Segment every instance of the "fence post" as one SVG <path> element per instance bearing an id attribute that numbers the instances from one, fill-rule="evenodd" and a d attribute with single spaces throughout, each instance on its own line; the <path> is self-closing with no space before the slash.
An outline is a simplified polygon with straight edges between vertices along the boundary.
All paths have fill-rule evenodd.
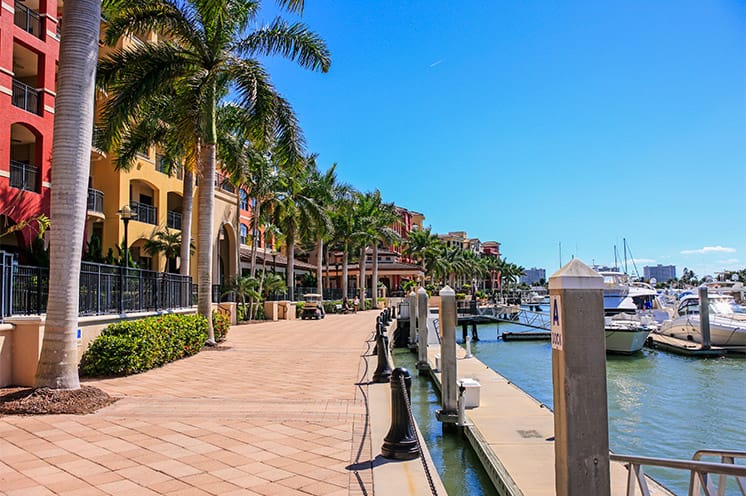
<path id="1" fill-rule="evenodd" d="M 36 314 L 41 315 L 42 313 L 41 309 L 42 291 L 42 286 L 41 282 L 42 278 L 42 271 L 41 267 L 37 267 L 36 272 L 36 296 L 37 294 L 36 302 Z"/>
<path id="2" fill-rule="evenodd" d="M 549 278 L 550 302 L 553 394 L 554 400 L 555 464 L 555 483 L 557 496 L 586 495 L 608 496 L 610 492 L 606 366 L 603 301 L 603 277 L 576 258 Z"/>

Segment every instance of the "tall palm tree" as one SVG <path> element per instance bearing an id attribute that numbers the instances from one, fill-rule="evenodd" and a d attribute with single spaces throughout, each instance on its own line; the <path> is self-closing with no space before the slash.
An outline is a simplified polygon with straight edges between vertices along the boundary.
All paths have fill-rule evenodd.
<path id="1" fill-rule="evenodd" d="M 311 181 L 312 174 L 316 167 L 314 156 L 309 156 L 299 167 L 291 168 L 285 168 L 281 170 L 281 180 L 282 190 L 277 192 L 272 213 L 273 222 L 279 226 L 285 236 L 287 260 L 287 284 L 290 297 L 293 298 L 295 285 L 294 274 L 295 247 L 301 226 L 311 226 L 323 223 L 329 223 L 328 215 L 314 196 L 314 187 Z"/>
<path id="2" fill-rule="evenodd" d="M 400 240 L 399 234 L 392 227 L 398 218 L 396 206 L 392 203 L 383 202 L 379 190 L 375 190 L 371 196 L 373 203 L 373 208 L 370 213 L 369 221 L 373 233 L 372 254 L 372 282 L 373 304 L 374 309 L 378 308 L 377 290 L 378 286 L 378 253 L 380 244 L 389 245 Z"/>
<path id="3" fill-rule="evenodd" d="M 408 257 L 420 263 L 425 274 L 435 278 L 434 270 L 443 242 L 439 239 L 437 235 L 431 232 L 431 227 L 423 229 L 415 229 L 408 233 L 407 237 L 404 241 L 404 246 L 403 253 Z"/>
<path id="4" fill-rule="evenodd" d="M 35 386 L 59 389 L 79 389 L 76 332 L 78 319 L 80 259 L 84 238 L 83 232 L 87 207 L 87 187 L 90 164 L 90 147 L 92 135 L 94 110 L 93 106 L 101 11 L 100 0 L 78 0 L 66 2 L 63 7 L 63 22 L 55 103 L 54 136 L 52 155 L 52 180 L 54 187 L 51 192 L 50 269 L 49 294 L 45 332 L 35 380 Z"/>
<path id="5" fill-rule="evenodd" d="M 349 256 L 354 246 L 356 228 L 355 217 L 355 205 L 358 195 L 354 189 L 350 188 L 350 191 L 336 199 L 332 213 L 332 220 L 334 232 L 334 240 L 342 251 L 342 293 L 344 298 L 349 297 L 348 284 L 348 274 Z"/>
<path id="6" fill-rule="evenodd" d="M 154 32 L 166 35 L 160 42 L 135 45 L 132 49 L 115 51 L 100 64 L 101 84 L 112 90 L 112 97 L 106 104 L 112 129 L 125 129 L 131 117 L 142 111 L 139 104 L 185 81 L 193 90 L 193 105 L 199 118 L 199 140 L 198 173 L 200 180 L 198 195 L 199 208 L 198 257 L 198 312 L 208 319 L 208 344 L 214 344 L 211 311 L 213 240 L 214 179 L 216 170 L 217 107 L 227 81 L 237 96 L 239 106 L 249 109 L 256 137 L 270 139 L 289 112 L 287 104 L 276 92 L 257 57 L 268 55 L 282 55 L 312 70 L 328 71 L 330 60 L 328 51 L 322 40 L 302 24 L 289 24 L 279 18 L 269 25 L 244 33 L 256 19 L 261 2 L 246 0 L 107 0 L 119 8 L 111 11 L 105 42 L 112 45 L 123 35 L 144 32 Z M 292 11 L 302 11 L 304 0 L 278 0 L 280 6 Z M 300 155 L 300 150 L 293 149 L 293 140 L 288 138 L 287 156 Z M 281 132 L 281 136 L 292 135 L 293 131 Z"/>

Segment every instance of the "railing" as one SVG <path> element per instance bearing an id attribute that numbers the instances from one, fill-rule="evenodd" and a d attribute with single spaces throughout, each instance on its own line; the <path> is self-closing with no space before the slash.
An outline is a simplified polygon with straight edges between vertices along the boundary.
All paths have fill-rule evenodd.
<path id="1" fill-rule="evenodd" d="M 212 286 L 212 297 L 211 301 L 214 303 L 225 302 L 235 302 L 237 301 L 235 292 L 231 290 L 229 286 L 219 284 Z"/>
<path id="2" fill-rule="evenodd" d="M 79 315 L 95 315 L 181 308 L 192 307 L 192 281 L 188 276 L 85 262 L 81 262 L 79 292 Z M 46 312 L 49 282 L 49 268 L 16 265 L 12 278 L 12 314 L 19 315 L 42 314 Z M 4 294 L 6 289 L 3 285 Z"/>
<path id="3" fill-rule="evenodd" d="M 103 206 L 104 196 L 103 192 L 95 189 L 90 188 L 88 189 L 87 206 L 87 210 L 100 213 L 104 213 Z"/>
<path id="4" fill-rule="evenodd" d="M 650 466 L 683 470 L 691 472 L 688 496 L 698 496 L 703 493 L 707 496 L 724 496 L 726 492 L 726 477 L 733 477 L 742 495 L 746 495 L 746 466 L 736 465 L 733 458 L 746 458 L 746 452 L 732 452 L 704 450 L 696 453 L 694 460 L 681 460 L 612 454 L 610 456 L 610 460 L 625 463 L 628 469 L 627 496 L 634 496 L 638 487 L 643 496 L 650 496 L 650 491 L 642 466 Z M 698 454 L 722 456 L 723 463 L 702 462 L 697 459 Z M 718 475 L 717 484 L 713 483 L 715 478 L 709 475 Z"/>
<path id="5" fill-rule="evenodd" d="M 38 192 L 38 168 L 34 165 L 10 160 L 10 185 L 11 187 L 29 191 Z"/>
<path id="6" fill-rule="evenodd" d="M 31 9 L 22 3 L 16 0 L 15 5 L 14 21 L 15 25 L 37 37 L 42 38 L 41 21 L 39 13 Z"/>
<path id="7" fill-rule="evenodd" d="M 10 316 L 12 313 L 13 289 L 13 270 L 14 258 L 12 254 L 4 252 L 0 252 L 0 322 L 6 317 Z"/>
<path id="8" fill-rule="evenodd" d="M 20 81 L 13 78 L 12 93 L 12 104 L 29 112 L 40 115 L 40 102 L 39 91 Z"/>
<path id="9" fill-rule="evenodd" d="M 215 186 L 227 192 L 234 194 L 236 193 L 236 187 L 231 183 L 227 177 L 219 173 L 216 173 L 215 178 Z"/>
<path id="10" fill-rule="evenodd" d="M 156 207 L 135 201 L 131 201 L 130 204 L 131 209 L 137 213 L 135 220 L 145 223 L 156 225 L 158 224 L 158 215 Z"/>
<path id="11" fill-rule="evenodd" d="M 173 229 L 177 229 L 182 230 L 182 213 L 176 211 L 168 210 L 167 213 L 167 227 Z"/>

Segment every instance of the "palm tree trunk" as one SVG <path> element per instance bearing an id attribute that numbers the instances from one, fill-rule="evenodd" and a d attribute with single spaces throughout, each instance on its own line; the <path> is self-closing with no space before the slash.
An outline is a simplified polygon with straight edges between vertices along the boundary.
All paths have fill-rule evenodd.
<path id="1" fill-rule="evenodd" d="M 87 203 L 87 187 L 90 164 L 90 146 L 92 135 L 95 72 L 97 61 L 101 5 L 100 0 L 67 1 L 63 7 L 63 34 L 60 50 L 59 76 L 55 104 L 52 180 L 54 187 L 51 192 L 50 267 L 49 293 L 45 331 L 35 381 L 36 387 L 48 387 L 56 389 L 80 389 L 77 365 L 77 339 L 76 332 L 78 320 L 80 261 L 82 251 Z"/>
<path id="2" fill-rule="evenodd" d="M 361 309 L 364 310 L 365 308 L 365 298 L 366 280 L 365 276 L 366 268 L 366 250 L 367 246 L 362 246 L 361 251 L 359 266 L 359 288 L 361 304 Z"/>
<path id="3" fill-rule="evenodd" d="M 198 195 L 199 206 L 198 257 L 197 263 L 198 271 L 198 313 L 206 318 L 208 326 L 208 334 L 207 345 L 215 345 L 214 331 L 212 320 L 212 272 L 213 250 L 213 235 L 214 221 L 213 217 L 216 168 L 216 150 L 215 139 L 216 135 L 215 112 L 215 93 L 213 88 L 212 94 L 208 96 L 206 121 L 208 125 L 207 135 L 205 137 L 205 145 L 200 150 L 199 162 L 202 175 Z"/>
<path id="4" fill-rule="evenodd" d="M 259 232 L 260 206 L 260 202 L 257 200 L 254 211 L 252 213 L 253 220 L 252 221 L 252 247 L 251 252 L 250 273 L 252 278 L 255 277 L 256 271 L 256 256 L 257 252 L 258 244 L 257 236 L 255 234 Z"/>
<path id="5" fill-rule="evenodd" d="M 180 254 L 180 274 L 186 276 L 190 276 L 191 240 L 191 235 L 193 208 L 194 186 L 194 172 L 190 169 L 184 166 L 183 196 L 182 203 L 182 232 Z"/>
<path id="6" fill-rule="evenodd" d="M 294 228 L 290 228 L 286 236 L 286 250 L 287 254 L 286 273 L 286 283 L 288 287 L 289 296 L 291 301 L 294 301 L 294 257 L 295 245 L 294 241 L 295 235 Z"/>
<path id="7" fill-rule="evenodd" d="M 378 281 L 378 243 L 376 242 L 373 246 L 373 258 L 372 281 L 373 305 L 373 309 L 378 309 L 377 295 Z"/>
<path id="8" fill-rule="evenodd" d="M 323 238 L 319 238 L 317 244 L 317 292 L 323 295 L 323 263 L 324 243 Z"/>
<path id="9" fill-rule="evenodd" d="M 343 262 L 342 279 L 342 283 L 343 299 L 348 297 L 348 261 L 349 257 L 348 252 L 349 248 L 346 242 L 343 252 Z"/>

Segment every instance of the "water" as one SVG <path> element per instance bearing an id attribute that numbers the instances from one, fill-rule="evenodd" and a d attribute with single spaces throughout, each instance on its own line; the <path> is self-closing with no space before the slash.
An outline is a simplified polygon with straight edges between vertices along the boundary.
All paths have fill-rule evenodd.
<path id="1" fill-rule="evenodd" d="M 617 453 L 667 458 L 690 459 L 696 450 L 706 448 L 746 451 L 746 359 L 737 357 L 706 359 L 685 357 L 645 348 L 633 356 L 607 355 L 607 382 L 610 448 Z M 496 340 L 498 325 L 479 326 L 480 342 L 471 345 L 475 356 L 541 402 L 553 408 L 553 399 L 551 372 L 551 347 L 548 341 L 505 342 Z M 677 494 L 686 494 L 688 487 L 688 472 L 656 469 L 645 467 L 646 471 Z M 499 332 L 526 330 L 519 325 L 500 324 Z"/>
<path id="2" fill-rule="evenodd" d="M 395 349 L 393 358 L 397 366 L 409 369 L 412 376 L 411 398 L 412 410 L 437 470 L 449 496 L 497 496 L 497 493 L 477 456 L 473 452 L 467 439 L 456 433 L 443 434 L 441 423 L 435 419 L 435 410 L 440 409 L 440 398 L 428 376 L 419 376 L 416 366 L 417 355 L 405 349 Z"/>
<path id="3" fill-rule="evenodd" d="M 607 355 L 607 378 L 610 448 L 617 453 L 667 458 L 690 459 L 696 450 L 706 448 L 746 451 L 746 358 L 735 357 L 703 359 L 679 356 L 646 348 L 632 356 Z M 478 327 L 481 341 L 472 344 L 472 354 L 541 402 L 552 407 L 553 399 L 551 372 L 551 347 L 548 341 L 519 341 L 505 342 L 496 339 L 498 332 L 528 330 L 522 326 L 513 324 L 492 324 Z M 417 423 L 428 424 L 429 433 L 426 437 L 428 445 L 446 451 L 461 449 L 449 439 L 439 439 L 441 429 L 432 412 L 438 408 L 439 400 L 431 385 L 426 393 L 417 390 L 428 387 L 419 381 L 413 381 L 413 400 L 427 403 L 417 405 Z M 677 494 L 686 494 L 688 489 L 688 472 L 644 467 L 645 471 Z M 468 442 L 464 441 L 467 449 L 438 455 L 447 460 L 462 458 L 468 461 Z M 452 494 L 495 494 L 456 488 Z M 416 356 L 408 352 L 403 352 L 411 357 L 405 366 L 413 370 Z M 454 469 L 449 466 L 443 471 L 450 477 Z M 480 476 L 474 475 L 473 482 L 481 481 Z M 490 486 L 489 479 L 484 475 L 484 482 Z M 397 364 L 404 361 L 397 355 Z M 478 466 L 480 461 L 471 455 Z"/>

